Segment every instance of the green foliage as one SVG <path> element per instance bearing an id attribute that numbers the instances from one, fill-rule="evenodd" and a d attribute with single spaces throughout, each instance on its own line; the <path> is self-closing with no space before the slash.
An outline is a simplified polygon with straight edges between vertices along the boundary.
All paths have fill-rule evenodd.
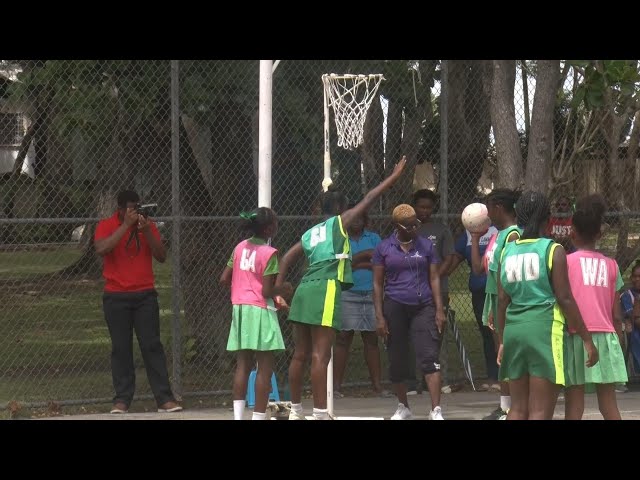
<path id="1" fill-rule="evenodd" d="M 584 73 L 584 79 L 577 89 L 571 103 L 572 108 L 576 108 L 583 103 L 588 110 L 595 110 L 604 107 L 605 94 L 609 93 L 613 96 L 614 107 L 618 112 L 631 102 L 637 100 L 640 89 L 640 74 L 638 70 L 638 62 L 634 60 L 572 60 L 567 62 L 572 66 L 580 68 Z"/>

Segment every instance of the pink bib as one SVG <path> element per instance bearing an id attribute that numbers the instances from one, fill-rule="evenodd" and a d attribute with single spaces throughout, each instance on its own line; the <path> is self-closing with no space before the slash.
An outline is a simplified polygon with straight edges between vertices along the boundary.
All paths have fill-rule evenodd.
<path id="1" fill-rule="evenodd" d="M 271 257 L 278 251 L 276 249 L 266 244 L 257 245 L 247 240 L 245 240 L 235 247 L 234 252 L 233 270 L 231 290 L 231 299 L 233 305 L 252 305 L 260 307 L 267 308 L 267 300 L 262 296 L 263 280 L 263 274 Z"/>

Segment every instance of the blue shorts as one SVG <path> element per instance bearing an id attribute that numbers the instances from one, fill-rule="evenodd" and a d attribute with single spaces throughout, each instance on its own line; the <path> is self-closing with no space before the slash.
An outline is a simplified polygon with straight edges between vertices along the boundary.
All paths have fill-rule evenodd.
<path id="1" fill-rule="evenodd" d="M 350 290 L 342 292 L 341 298 L 342 312 L 342 323 L 341 330 L 346 331 L 375 331 L 375 314 L 372 291 L 355 291 Z"/>

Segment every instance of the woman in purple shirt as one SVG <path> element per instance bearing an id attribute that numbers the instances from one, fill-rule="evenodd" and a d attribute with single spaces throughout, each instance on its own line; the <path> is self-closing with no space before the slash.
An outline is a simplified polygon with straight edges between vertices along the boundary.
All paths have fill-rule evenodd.
<path id="1" fill-rule="evenodd" d="M 408 354 L 410 337 L 413 342 L 416 359 L 425 378 L 432 402 L 429 419 L 442 420 L 440 401 L 441 378 L 439 356 L 441 337 L 446 321 L 442 302 L 438 264 L 439 260 L 430 240 L 416 235 L 420 223 L 412 206 L 403 204 L 396 207 L 393 212 L 394 233 L 377 245 L 372 259 L 374 279 L 373 296 L 376 318 L 377 334 L 385 339 L 389 360 L 390 379 L 399 403 L 392 420 L 408 420 L 413 417 L 408 401 L 405 380 L 409 373 Z"/>

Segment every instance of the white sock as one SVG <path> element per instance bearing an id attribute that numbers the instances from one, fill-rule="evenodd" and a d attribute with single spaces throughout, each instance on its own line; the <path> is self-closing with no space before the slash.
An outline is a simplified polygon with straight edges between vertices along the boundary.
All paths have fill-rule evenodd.
<path id="1" fill-rule="evenodd" d="M 500 406 L 502 410 L 506 412 L 507 411 L 511 408 L 511 397 L 509 396 L 500 396 Z"/>
<path id="2" fill-rule="evenodd" d="M 300 414 L 303 412 L 303 408 L 301 403 L 295 404 L 292 403 L 291 406 L 291 411 L 296 412 L 294 413 Z"/>
<path id="3" fill-rule="evenodd" d="M 245 400 L 234 400 L 233 402 L 234 414 L 234 420 L 243 420 L 244 411 L 246 402 Z"/>
<path id="4" fill-rule="evenodd" d="M 313 409 L 313 413 L 314 419 L 319 420 L 329 419 L 328 409 L 319 409 L 314 407 Z"/>
<path id="5" fill-rule="evenodd" d="M 266 418 L 266 412 L 261 413 L 254 411 L 252 415 L 252 420 L 265 420 Z"/>

